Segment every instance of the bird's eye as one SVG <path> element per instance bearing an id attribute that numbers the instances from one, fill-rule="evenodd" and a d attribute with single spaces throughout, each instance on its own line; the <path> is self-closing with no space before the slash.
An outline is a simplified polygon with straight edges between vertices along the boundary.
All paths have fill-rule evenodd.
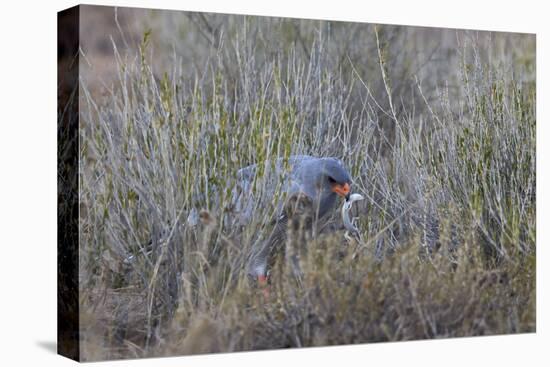
<path id="1" fill-rule="evenodd" d="M 336 184 L 337 182 L 333 177 L 329 176 L 328 175 L 328 180 L 330 184 Z"/>

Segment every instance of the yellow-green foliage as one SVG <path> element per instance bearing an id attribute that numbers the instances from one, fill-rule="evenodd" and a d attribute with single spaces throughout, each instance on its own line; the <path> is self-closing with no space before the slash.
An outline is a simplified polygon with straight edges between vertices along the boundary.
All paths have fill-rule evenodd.
<path id="1" fill-rule="evenodd" d="M 437 56 L 445 58 L 445 66 L 428 58 L 415 58 L 415 44 L 429 56 L 433 38 L 424 30 L 400 27 L 289 20 L 192 14 L 179 19 L 181 35 L 172 58 L 172 47 L 162 46 L 161 26 L 149 19 L 138 47 L 121 51 L 115 48 L 118 76 L 108 98 L 99 98 L 82 83 L 80 202 L 81 212 L 81 323 L 82 352 L 85 360 L 326 345 L 525 332 L 535 331 L 535 132 L 534 37 L 499 34 L 477 37 L 458 31 L 459 44 L 445 44 Z M 242 228 L 233 221 L 231 200 L 238 168 L 260 162 L 252 192 L 262 194 L 265 174 L 278 156 L 288 168 L 288 158 L 295 153 L 342 158 L 353 176 L 353 189 L 368 198 L 356 213 L 364 244 L 346 240 L 342 231 L 323 233 L 312 239 L 300 233 L 289 238 L 289 252 L 300 248 L 297 273 L 283 253 L 272 270 L 269 295 L 246 277 L 246 265 L 252 244 L 271 230 L 274 209 L 284 197 L 280 192 L 257 205 L 252 222 Z M 514 52 L 501 52 L 509 36 L 516 40 Z M 167 58 L 171 68 L 158 69 Z"/>

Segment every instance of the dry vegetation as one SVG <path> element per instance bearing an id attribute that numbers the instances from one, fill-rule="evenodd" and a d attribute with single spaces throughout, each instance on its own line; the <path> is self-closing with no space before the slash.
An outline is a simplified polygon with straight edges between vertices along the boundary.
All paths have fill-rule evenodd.
<path id="1" fill-rule="evenodd" d="M 115 79 L 103 80 L 105 91 L 102 95 L 89 86 L 100 77 L 93 73 L 93 50 L 83 38 L 83 68 L 92 68 L 81 80 L 80 181 L 80 287 L 82 359 L 87 360 L 234 351 L 526 332 L 535 332 L 535 36 L 286 19 L 141 11 L 133 14 L 142 26 L 138 37 L 125 31 L 124 23 L 112 29 L 119 40 L 109 44 Z M 231 194 L 239 167 L 293 154 L 336 156 L 345 162 L 354 179 L 353 190 L 367 197 L 356 213 L 365 244 L 346 241 L 341 232 L 316 236 L 290 236 L 288 247 L 300 247 L 302 276 L 296 277 L 283 254 L 272 271 L 269 300 L 247 279 L 245 266 L 253 243 L 271 228 L 270 218 L 278 196 L 257 207 L 257 214 L 249 225 L 239 226 L 232 221 Z M 253 192 L 264 190 L 258 183 Z"/>

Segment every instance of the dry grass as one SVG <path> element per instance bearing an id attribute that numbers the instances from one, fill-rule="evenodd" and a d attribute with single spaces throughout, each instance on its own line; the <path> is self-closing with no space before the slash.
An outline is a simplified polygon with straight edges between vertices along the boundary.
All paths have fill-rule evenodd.
<path id="1" fill-rule="evenodd" d="M 535 332 L 535 102 L 534 37 L 527 36 L 314 21 L 142 11 L 143 31 L 139 44 L 112 44 L 117 79 L 106 82 L 107 95 L 98 97 L 84 76 L 81 84 L 80 177 L 81 349 L 85 360 L 249 350 L 525 332 Z M 281 194 L 257 202 L 257 215 L 244 227 L 233 222 L 231 196 L 238 168 L 293 154 L 339 157 L 346 163 L 354 180 L 353 189 L 368 198 L 357 212 L 364 244 L 346 241 L 340 231 L 314 236 L 289 236 L 287 253 L 299 251 L 299 277 L 284 254 L 272 270 L 270 299 L 248 282 L 245 269 L 252 244 L 271 230 L 270 220 Z M 264 167 L 260 166 L 254 194 L 261 198 Z"/>

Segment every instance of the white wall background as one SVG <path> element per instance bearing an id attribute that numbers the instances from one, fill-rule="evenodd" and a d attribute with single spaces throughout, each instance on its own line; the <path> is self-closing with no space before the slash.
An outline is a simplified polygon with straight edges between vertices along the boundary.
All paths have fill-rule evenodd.
<path id="1" fill-rule="evenodd" d="M 0 311 L 0 366 L 20 365 L 68 365 L 73 363 L 54 354 L 56 335 L 56 47 L 56 12 L 77 3 L 70 1 L 57 0 L 32 3 L 20 1 L 4 2 L 0 14 Z M 305 365 L 332 366 L 347 364 L 390 366 L 396 365 L 449 366 L 488 365 L 497 366 L 537 366 L 549 363 L 549 344 L 548 259 L 549 226 L 545 216 L 548 209 L 548 167 L 545 163 L 549 145 L 548 109 L 543 102 L 549 98 L 549 36 L 548 13 L 544 1 L 527 0 L 505 1 L 456 0 L 451 2 L 438 0 L 321 1 L 275 0 L 270 1 L 238 0 L 220 0 L 170 1 L 166 0 L 114 1 L 88 2 L 97 4 L 327 19 L 537 33 L 537 93 L 538 131 L 537 136 L 538 216 L 537 334 L 514 336 L 466 338 L 434 341 L 405 342 L 309 349 L 156 359 L 101 363 L 96 365 L 133 366 L 233 366 Z"/>

